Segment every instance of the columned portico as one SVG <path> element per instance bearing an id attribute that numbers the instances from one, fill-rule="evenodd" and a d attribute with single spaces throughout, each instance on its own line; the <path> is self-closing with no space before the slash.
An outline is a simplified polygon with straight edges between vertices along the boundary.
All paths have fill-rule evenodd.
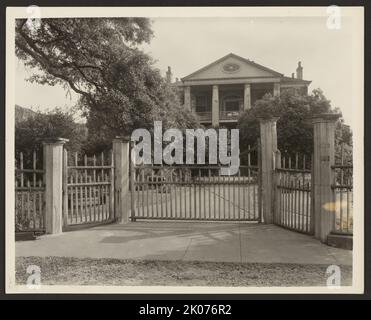
<path id="1" fill-rule="evenodd" d="M 238 56 L 234 54 L 230 54 L 181 79 L 174 84 L 178 89 L 179 97 L 181 94 L 181 101 L 184 97 L 184 108 L 194 113 L 201 124 L 208 126 L 227 126 L 232 127 L 236 125 L 242 112 L 249 110 L 255 106 L 257 101 L 261 99 L 267 94 L 275 96 L 280 96 L 282 92 L 292 89 L 304 94 L 307 93 L 307 89 L 310 82 L 298 77 L 286 77 L 282 74 L 244 58 Z"/>
<path id="2" fill-rule="evenodd" d="M 245 111 L 251 108 L 251 85 L 249 84 L 245 84 L 244 89 L 244 111 Z"/>
<path id="3" fill-rule="evenodd" d="M 212 125 L 214 126 L 218 126 L 219 124 L 219 89 L 217 85 L 213 85 L 212 90 Z"/>

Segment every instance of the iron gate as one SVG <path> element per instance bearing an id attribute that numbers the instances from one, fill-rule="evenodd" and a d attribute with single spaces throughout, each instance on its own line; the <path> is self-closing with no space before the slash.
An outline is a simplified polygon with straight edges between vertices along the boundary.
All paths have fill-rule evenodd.
<path id="1" fill-rule="evenodd" d="M 153 165 L 135 166 L 131 175 L 131 188 L 132 192 L 131 203 L 132 210 L 131 220 L 142 219 L 185 220 L 228 221 L 261 221 L 260 171 L 259 167 L 250 164 L 245 166 L 240 166 L 237 174 L 233 176 L 221 176 L 221 166 L 194 166 L 190 165 L 172 166 L 157 166 Z"/>
<path id="2" fill-rule="evenodd" d="M 113 158 L 112 153 L 110 159 L 105 158 L 103 152 L 98 159 L 94 156 L 89 158 L 85 155 L 79 159 L 77 152 L 73 156 L 73 164 L 69 164 L 69 156 L 67 150 L 64 148 L 63 189 L 63 230 L 70 230 L 87 226 L 109 223 L 114 221 L 114 171 Z"/>
<path id="3" fill-rule="evenodd" d="M 314 228 L 313 210 L 312 199 L 312 182 L 311 161 L 306 161 L 305 155 L 300 158 L 301 163 L 299 167 L 299 157 L 297 153 L 295 159 L 295 163 L 292 164 L 291 157 L 285 158 L 284 156 L 280 165 L 276 168 L 274 173 L 275 177 L 274 208 L 274 223 L 292 230 L 309 234 L 314 234 Z"/>

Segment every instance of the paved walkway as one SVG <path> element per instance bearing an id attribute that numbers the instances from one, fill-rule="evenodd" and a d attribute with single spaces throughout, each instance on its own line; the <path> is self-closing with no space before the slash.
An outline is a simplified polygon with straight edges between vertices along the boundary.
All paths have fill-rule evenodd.
<path id="1" fill-rule="evenodd" d="M 240 223 L 202 223 L 188 222 L 182 223 L 160 222 L 136 222 L 125 225 L 114 224 L 77 231 L 67 232 L 60 235 L 44 236 L 35 241 L 16 242 L 16 256 L 57 256 L 103 258 L 134 259 L 182 260 L 240 262 L 281 263 L 326 264 L 341 264 L 352 265 L 352 251 L 334 248 L 322 244 L 312 237 L 283 229 L 274 225 L 264 225 Z"/>

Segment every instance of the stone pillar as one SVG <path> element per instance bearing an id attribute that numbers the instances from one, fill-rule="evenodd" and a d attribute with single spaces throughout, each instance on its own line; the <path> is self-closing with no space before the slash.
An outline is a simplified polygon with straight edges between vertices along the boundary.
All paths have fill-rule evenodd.
<path id="1" fill-rule="evenodd" d="M 274 83 L 273 91 L 273 95 L 275 96 L 279 96 L 280 94 L 280 83 Z"/>
<path id="2" fill-rule="evenodd" d="M 186 86 L 185 88 L 184 86 L 184 105 L 187 110 L 191 111 L 191 90 L 190 86 Z"/>
<path id="3" fill-rule="evenodd" d="M 313 177 L 312 175 L 313 192 L 314 228 L 315 237 L 323 242 L 327 242 L 327 237 L 334 227 L 335 217 L 335 204 L 333 203 L 333 199 L 331 185 L 333 181 L 333 171 L 330 166 L 334 165 L 335 157 L 335 125 L 340 116 L 337 114 L 321 114 L 313 118 L 314 132 Z"/>
<path id="4" fill-rule="evenodd" d="M 114 179 L 115 189 L 115 217 L 117 221 L 121 223 L 125 223 L 129 222 L 130 215 L 131 209 L 131 197 L 129 189 L 129 180 L 130 182 L 129 173 L 129 165 L 130 137 L 116 137 L 113 141 L 114 164 L 115 168 L 115 175 Z"/>
<path id="5" fill-rule="evenodd" d="M 219 126 L 219 90 L 217 85 L 213 85 L 212 92 L 212 126 Z"/>
<path id="6" fill-rule="evenodd" d="M 261 179 L 262 187 L 261 185 L 262 195 L 262 210 L 263 222 L 268 224 L 273 222 L 274 200 L 273 179 L 275 156 L 278 150 L 277 147 L 277 134 L 276 123 L 279 118 L 274 117 L 270 118 L 260 118 L 260 131 L 261 153 Z"/>
<path id="7" fill-rule="evenodd" d="M 251 108 L 251 85 L 249 84 L 245 84 L 244 89 L 244 111 L 245 111 Z"/>
<path id="8" fill-rule="evenodd" d="M 44 176 L 45 190 L 45 230 L 47 234 L 57 234 L 62 232 L 63 224 L 63 145 L 69 140 L 60 138 L 55 138 L 43 142 L 43 150 L 44 168 L 45 172 Z"/>

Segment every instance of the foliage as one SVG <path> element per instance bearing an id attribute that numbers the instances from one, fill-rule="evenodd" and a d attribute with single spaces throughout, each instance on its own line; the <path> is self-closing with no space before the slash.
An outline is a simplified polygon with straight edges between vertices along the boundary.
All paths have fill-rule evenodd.
<path id="1" fill-rule="evenodd" d="M 30 167 L 32 159 L 32 154 L 34 150 L 38 153 L 38 160 L 42 159 L 42 142 L 48 139 L 62 137 L 70 140 L 69 141 L 66 146 L 73 151 L 80 151 L 83 144 L 86 138 L 86 129 L 84 125 L 75 123 L 74 118 L 74 113 L 71 111 L 63 111 L 58 108 L 46 113 L 36 112 L 25 119 L 16 122 L 15 127 L 15 142 L 16 158 L 18 158 L 20 152 L 23 152 L 24 156 L 25 165 Z"/>
<path id="2" fill-rule="evenodd" d="M 144 18 L 74 18 L 70 19 L 41 19 L 39 28 L 29 30 L 25 19 L 16 20 L 16 53 L 18 58 L 24 61 L 26 65 L 37 69 L 42 72 L 33 74 L 30 80 L 38 83 L 52 85 L 61 84 L 81 95 L 78 105 L 84 112 L 89 130 L 89 140 L 86 151 L 94 153 L 109 147 L 112 139 L 118 135 L 128 135 L 136 128 L 153 128 L 153 120 L 162 120 L 164 128 L 169 126 L 185 128 L 195 126 L 196 122 L 195 118 L 186 111 L 182 109 L 174 91 L 165 81 L 158 70 L 153 67 L 154 61 L 149 56 L 138 49 L 138 45 L 150 41 L 153 34 L 149 20 Z"/>
<path id="3" fill-rule="evenodd" d="M 283 91 L 280 96 L 265 95 L 261 100 L 256 101 L 252 108 L 243 113 L 238 122 L 238 127 L 240 130 L 240 138 L 241 160 L 243 162 L 247 156 L 246 149 L 246 145 L 255 145 L 259 137 L 259 118 L 264 118 L 273 116 L 279 118 L 277 122 L 277 133 L 278 147 L 282 154 L 293 155 L 297 153 L 311 157 L 313 146 L 313 131 L 312 118 L 315 114 L 337 112 L 340 110 L 331 109 L 330 101 L 326 98 L 320 89 L 314 89 L 310 95 L 303 95 L 293 90 Z M 350 129 L 343 125 L 342 119 L 337 122 L 336 141 L 339 141 L 339 137 L 342 136 L 345 143 L 351 146 L 351 134 Z"/>

